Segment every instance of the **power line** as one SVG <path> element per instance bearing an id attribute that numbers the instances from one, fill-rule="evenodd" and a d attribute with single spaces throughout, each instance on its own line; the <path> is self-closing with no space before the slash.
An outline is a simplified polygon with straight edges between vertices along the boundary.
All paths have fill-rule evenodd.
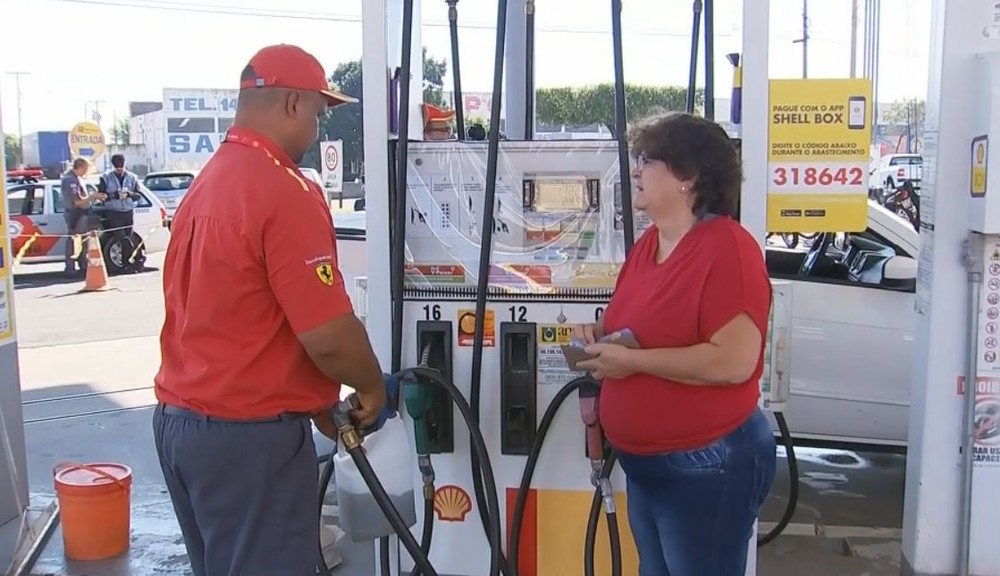
<path id="1" fill-rule="evenodd" d="M 361 23 L 361 17 L 356 15 L 301 11 L 284 11 L 206 4 L 198 4 L 174 1 L 135 0 L 46 0 L 52 2 L 137 9 L 146 9 L 173 12 L 192 13 L 300 20 L 351 23 Z M 629 36 L 666 37 L 674 37 L 689 38 L 690 32 L 686 30 L 654 29 L 627 30 Z M 611 30 L 561 27 L 544 27 L 536 30 L 556 34 L 587 35 L 610 35 Z M 486 23 L 465 22 L 459 25 L 459 29 L 494 30 L 496 26 Z M 432 28 L 448 28 L 450 23 L 441 21 L 423 21 L 422 26 Z M 716 37 L 731 37 L 733 34 L 717 34 Z"/>

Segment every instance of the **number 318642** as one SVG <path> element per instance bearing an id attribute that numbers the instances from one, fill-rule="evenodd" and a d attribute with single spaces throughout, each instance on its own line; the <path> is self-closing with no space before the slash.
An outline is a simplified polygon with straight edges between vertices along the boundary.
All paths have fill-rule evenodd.
<path id="1" fill-rule="evenodd" d="M 772 181 L 775 186 L 829 186 L 834 185 L 849 186 L 857 186 L 863 184 L 864 170 L 858 167 L 846 168 L 821 168 L 809 167 L 805 168 L 795 167 L 776 167 L 772 173 Z"/>

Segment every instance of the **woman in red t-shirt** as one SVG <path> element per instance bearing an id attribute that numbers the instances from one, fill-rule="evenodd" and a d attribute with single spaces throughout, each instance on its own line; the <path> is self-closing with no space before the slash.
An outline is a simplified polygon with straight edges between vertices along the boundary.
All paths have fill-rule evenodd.
<path id="1" fill-rule="evenodd" d="M 595 357 L 580 365 L 603 381 L 599 417 L 627 477 L 629 523 L 639 552 L 640 576 L 743 576 L 755 521 L 775 475 L 775 443 L 769 422 L 757 404 L 771 299 L 770 282 L 760 247 L 751 234 L 732 218 L 736 213 L 742 179 L 739 156 L 724 130 L 713 122 L 687 114 L 672 114 L 651 119 L 636 127 L 630 142 L 638 164 L 633 172 L 635 208 L 647 214 L 654 225 L 640 237 L 624 263 L 612 298 L 599 323 L 577 327 L 577 334 Z M 626 329 L 631 330 L 641 349 L 596 340 Z"/>

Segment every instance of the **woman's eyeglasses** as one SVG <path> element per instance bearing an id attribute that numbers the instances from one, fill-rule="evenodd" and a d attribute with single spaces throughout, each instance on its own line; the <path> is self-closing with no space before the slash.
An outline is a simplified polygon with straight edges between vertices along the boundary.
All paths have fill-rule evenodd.
<path id="1" fill-rule="evenodd" d="M 641 171 L 648 164 L 655 160 L 649 158 L 644 151 L 635 157 L 636 164 L 636 168 Z"/>

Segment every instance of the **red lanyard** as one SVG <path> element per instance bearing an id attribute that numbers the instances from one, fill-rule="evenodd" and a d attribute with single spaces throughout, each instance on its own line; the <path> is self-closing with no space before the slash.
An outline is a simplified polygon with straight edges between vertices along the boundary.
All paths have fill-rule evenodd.
<path id="1" fill-rule="evenodd" d="M 287 166 L 280 160 L 273 155 L 266 145 L 262 144 L 259 140 L 250 137 L 234 134 L 233 131 L 228 131 L 225 138 L 226 142 L 234 143 L 244 145 L 256 149 L 261 150 L 273 161 L 274 165 L 285 170 L 291 176 L 297 181 L 302 189 L 307 192 L 311 192 L 310 188 L 303 177 L 299 174 L 297 169 L 294 169 Z"/>

